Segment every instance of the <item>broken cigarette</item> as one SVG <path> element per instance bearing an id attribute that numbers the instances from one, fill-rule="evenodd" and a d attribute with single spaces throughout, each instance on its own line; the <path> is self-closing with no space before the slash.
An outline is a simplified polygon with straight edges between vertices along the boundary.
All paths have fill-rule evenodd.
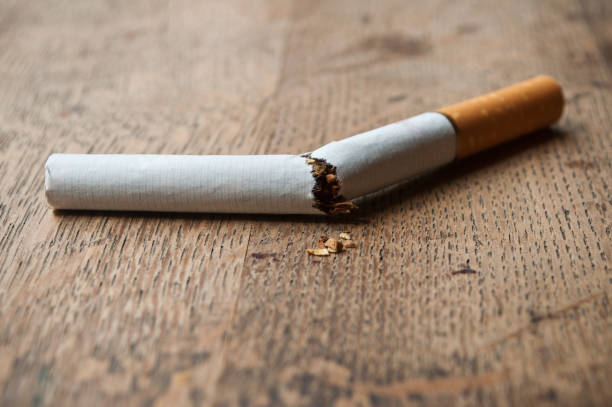
<path id="1" fill-rule="evenodd" d="M 464 102 L 420 115 L 325 145 L 310 153 L 299 155 L 266 155 L 244 156 L 213 155 L 207 156 L 185 155 L 120 155 L 52 154 L 46 162 L 45 190 L 49 204 L 56 209 L 237 213 L 322 214 L 350 213 L 357 208 L 350 200 L 366 195 L 507 141 L 553 124 L 561 117 L 564 101 L 561 86 L 551 77 L 539 76 L 529 80 Z"/>

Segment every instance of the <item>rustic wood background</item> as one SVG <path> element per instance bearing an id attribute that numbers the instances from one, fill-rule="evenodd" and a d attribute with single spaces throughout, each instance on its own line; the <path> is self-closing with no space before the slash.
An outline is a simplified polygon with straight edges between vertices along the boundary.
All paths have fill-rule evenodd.
<path id="1" fill-rule="evenodd" d="M 4 405 L 316 405 L 612 405 L 612 190 L 612 3 L 607 0 L 401 1 L 182 1 L 0 1 L 0 393 Z M 567 108 L 560 125 L 367 200 L 358 219 L 332 221 L 318 217 L 53 212 L 45 202 L 43 163 L 51 152 L 232 154 L 300 153 L 337 139 L 541 74 L 554 75 L 566 88 Z M 329 258 L 312 258 L 304 253 L 322 235 L 334 235 L 350 229 L 358 248 Z M 468 260 L 476 273 L 452 273 Z"/>

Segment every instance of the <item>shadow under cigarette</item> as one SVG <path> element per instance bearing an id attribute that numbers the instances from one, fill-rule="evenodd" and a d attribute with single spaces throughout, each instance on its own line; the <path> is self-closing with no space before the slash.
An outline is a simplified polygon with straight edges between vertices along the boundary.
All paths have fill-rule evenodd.
<path id="1" fill-rule="evenodd" d="M 323 216 L 313 215 L 274 215 L 264 214 L 196 213 L 154 212 L 67 210 L 53 210 L 54 215 L 60 217 L 80 217 L 84 216 L 118 218 L 142 218 L 188 220 L 216 220 L 286 222 L 317 223 L 358 224 L 368 223 L 373 216 L 390 206 L 395 205 L 412 195 L 432 189 L 439 185 L 449 183 L 456 179 L 481 170 L 489 166 L 508 159 L 524 151 L 566 136 L 566 132 L 560 129 L 552 128 L 547 128 L 485 151 L 465 159 L 457 161 L 410 181 L 393 186 L 359 199 L 357 203 L 360 208 L 356 214 L 350 215 Z"/>
<path id="2" fill-rule="evenodd" d="M 547 128 L 529 134 L 466 158 L 451 163 L 413 180 L 395 185 L 361 199 L 358 203 L 361 216 L 369 218 L 391 206 L 395 205 L 417 194 L 432 190 L 437 187 L 476 172 L 481 171 L 491 166 L 512 158 L 526 151 L 569 136 L 568 131 L 558 128 Z"/>
<path id="3" fill-rule="evenodd" d="M 235 221 L 286 222 L 321 223 L 360 224 L 370 222 L 367 218 L 361 215 L 329 216 L 290 214 L 246 214 L 224 213 L 196 213 L 170 212 L 108 211 L 86 210 L 76 210 L 54 209 L 53 214 L 59 217 L 67 217 L 71 216 L 80 217 L 84 216 L 118 218 L 146 218 L 165 219 L 188 220 L 231 220 Z"/>

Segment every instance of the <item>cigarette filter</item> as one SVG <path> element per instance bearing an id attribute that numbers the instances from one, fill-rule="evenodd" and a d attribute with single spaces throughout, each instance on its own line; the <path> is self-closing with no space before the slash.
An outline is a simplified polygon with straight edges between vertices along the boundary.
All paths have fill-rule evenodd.
<path id="1" fill-rule="evenodd" d="M 325 145 L 309 153 L 298 155 L 120 155 L 52 154 L 45 164 L 45 188 L 48 203 L 55 209 L 239 213 L 324 214 L 349 213 L 357 209 L 351 200 L 414 177 L 425 172 L 552 124 L 561 118 L 564 102 L 561 86 L 550 77 L 539 76 L 524 82 L 432 112 L 423 113 L 417 116 Z"/>

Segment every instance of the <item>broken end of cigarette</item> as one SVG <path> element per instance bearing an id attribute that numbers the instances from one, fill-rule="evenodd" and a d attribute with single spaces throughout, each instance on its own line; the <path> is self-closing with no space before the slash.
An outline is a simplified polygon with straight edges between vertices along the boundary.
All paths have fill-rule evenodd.
<path id="1" fill-rule="evenodd" d="M 341 195 L 341 182 L 336 173 L 336 167 L 322 159 L 314 158 L 306 154 L 306 161 L 312 168 L 311 172 L 315 182 L 312 192 L 314 196 L 314 201 L 313 206 L 328 215 L 345 214 L 349 214 L 358 209 L 356 205 Z"/>

